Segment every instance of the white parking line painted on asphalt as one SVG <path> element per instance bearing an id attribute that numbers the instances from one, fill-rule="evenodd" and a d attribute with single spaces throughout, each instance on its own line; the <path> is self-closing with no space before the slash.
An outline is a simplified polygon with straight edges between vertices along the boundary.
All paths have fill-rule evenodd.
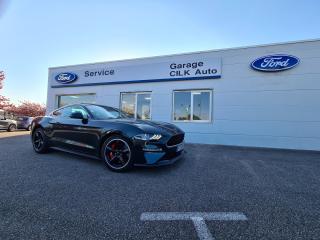
<path id="1" fill-rule="evenodd" d="M 206 224 L 204 219 L 201 217 L 192 217 L 191 220 L 192 220 L 198 235 L 199 239 L 206 240 L 212 240 L 214 239 Z"/>
<path id="2" fill-rule="evenodd" d="M 191 220 L 193 223 L 197 232 L 197 234 L 200 240 L 214 240 L 214 238 L 206 225 L 205 220 L 210 221 L 248 221 L 247 217 L 242 213 L 238 212 L 147 212 L 141 214 L 140 221 L 170 221 L 187 220 Z"/>
<path id="3" fill-rule="evenodd" d="M 191 220 L 192 217 L 201 217 L 205 219 L 205 220 L 214 221 L 214 220 L 219 221 L 243 221 L 248 220 L 246 216 L 242 213 L 238 212 L 145 212 L 147 213 L 142 213 L 141 218 L 142 221 L 161 221 L 187 220 Z"/>

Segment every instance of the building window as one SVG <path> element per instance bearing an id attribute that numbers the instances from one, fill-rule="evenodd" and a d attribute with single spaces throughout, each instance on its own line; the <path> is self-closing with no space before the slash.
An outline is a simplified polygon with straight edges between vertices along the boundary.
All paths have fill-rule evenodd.
<path id="1" fill-rule="evenodd" d="M 96 95 L 94 94 L 75 94 L 73 95 L 58 95 L 57 98 L 57 104 L 58 108 L 62 107 L 66 105 L 72 104 L 89 103 L 95 103 L 96 97 Z"/>
<path id="2" fill-rule="evenodd" d="M 122 111 L 133 117 L 137 119 L 141 119 L 146 120 L 151 119 L 151 93 L 149 92 L 131 92 L 129 93 L 121 93 L 120 107 Z"/>
<path id="3" fill-rule="evenodd" d="M 173 120 L 176 121 L 205 122 L 211 122 L 212 96 L 212 90 L 183 90 L 179 91 L 173 91 Z"/>

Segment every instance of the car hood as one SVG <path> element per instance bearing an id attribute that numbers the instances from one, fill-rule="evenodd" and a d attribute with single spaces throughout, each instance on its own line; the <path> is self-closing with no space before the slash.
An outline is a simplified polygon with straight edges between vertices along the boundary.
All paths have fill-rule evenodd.
<path id="1" fill-rule="evenodd" d="M 133 125 L 146 132 L 147 133 L 157 133 L 175 135 L 180 133 L 184 133 L 183 132 L 181 129 L 174 125 L 169 123 L 156 121 L 145 120 L 125 119 L 117 119 L 117 122 L 125 123 L 128 124 Z"/>
<path id="2" fill-rule="evenodd" d="M 16 120 L 8 119 L 6 120 L 11 123 L 17 124 L 17 121 Z"/>

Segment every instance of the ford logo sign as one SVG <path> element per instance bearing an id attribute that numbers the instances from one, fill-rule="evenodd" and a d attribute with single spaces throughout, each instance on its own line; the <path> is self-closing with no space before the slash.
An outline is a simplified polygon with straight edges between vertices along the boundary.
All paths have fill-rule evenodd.
<path id="1" fill-rule="evenodd" d="M 276 55 L 270 55 L 261 57 L 255 60 L 251 63 L 251 67 L 256 70 L 260 71 L 273 72 L 286 70 L 295 67 L 298 63 L 299 65 L 299 60 L 297 57 L 289 55 L 282 54 L 278 54 Z"/>
<path id="2" fill-rule="evenodd" d="M 70 83 L 76 81 L 78 77 L 76 74 L 67 72 L 63 72 L 65 73 L 61 73 L 56 76 L 55 79 L 58 82 L 64 84 Z"/>

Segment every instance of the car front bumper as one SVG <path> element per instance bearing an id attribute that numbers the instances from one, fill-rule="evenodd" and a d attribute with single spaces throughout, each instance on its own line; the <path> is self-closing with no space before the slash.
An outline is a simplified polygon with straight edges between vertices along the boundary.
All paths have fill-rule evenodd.
<path id="1" fill-rule="evenodd" d="M 175 157 L 166 159 L 165 157 L 163 158 L 161 158 L 156 161 L 152 163 L 148 163 L 147 159 L 146 158 L 146 163 L 136 163 L 133 165 L 138 166 L 146 166 L 153 167 L 160 166 L 164 166 L 173 164 L 184 157 L 184 150 L 180 151 L 182 152 L 177 153 L 177 155 Z"/>
<path id="2" fill-rule="evenodd" d="M 183 157 L 184 147 L 184 142 L 181 143 L 174 146 L 168 146 L 165 144 L 161 143 L 145 144 L 141 144 L 141 142 L 135 144 L 137 152 L 137 157 L 134 165 L 139 166 L 159 166 L 172 164 Z"/>

